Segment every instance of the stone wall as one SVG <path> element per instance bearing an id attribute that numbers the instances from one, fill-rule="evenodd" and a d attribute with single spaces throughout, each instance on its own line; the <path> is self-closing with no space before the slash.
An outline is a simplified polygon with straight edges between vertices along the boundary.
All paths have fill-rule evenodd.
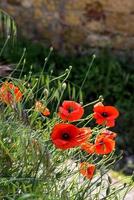
<path id="1" fill-rule="evenodd" d="M 22 31 L 23 35 L 27 37 L 27 38 L 40 40 L 58 49 L 67 50 L 81 51 L 84 49 L 91 47 L 92 48 L 101 47 L 110 47 L 116 50 L 127 50 L 134 51 L 134 0 L 0 0 L 0 7 L 9 13 L 10 15 L 14 17 L 19 27 Z"/>

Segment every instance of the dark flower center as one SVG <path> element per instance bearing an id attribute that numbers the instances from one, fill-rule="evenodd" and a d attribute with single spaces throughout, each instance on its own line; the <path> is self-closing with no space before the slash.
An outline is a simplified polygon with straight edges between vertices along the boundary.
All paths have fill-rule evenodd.
<path id="1" fill-rule="evenodd" d="M 100 140 L 99 145 L 104 145 L 104 143 L 105 142 L 101 141 Z"/>
<path id="2" fill-rule="evenodd" d="M 104 112 L 103 112 L 100 114 L 104 117 L 108 117 L 108 113 Z"/>
<path id="3" fill-rule="evenodd" d="M 74 108 L 73 107 L 69 107 L 68 110 L 69 114 L 70 113 L 74 111 Z"/>
<path id="4" fill-rule="evenodd" d="M 62 139 L 65 140 L 69 140 L 70 139 L 70 135 L 67 133 L 63 133 L 62 135 Z"/>

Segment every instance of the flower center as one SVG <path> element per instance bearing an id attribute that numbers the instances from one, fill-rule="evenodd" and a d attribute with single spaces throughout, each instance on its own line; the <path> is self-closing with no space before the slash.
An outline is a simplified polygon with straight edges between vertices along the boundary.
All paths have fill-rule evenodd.
<path id="1" fill-rule="evenodd" d="M 73 107 L 69 107 L 68 110 L 69 114 L 70 113 L 74 111 L 74 108 Z"/>
<path id="2" fill-rule="evenodd" d="M 104 143 L 105 142 L 101 141 L 100 140 L 99 145 L 104 145 Z"/>
<path id="3" fill-rule="evenodd" d="M 70 135 L 67 133 L 63 133 L 62 135 L 62 139 L 67 140 L 69 140 L 70 139 Z"/>
<path id="4" fill-rule="evenodd" d="M 104 112 L 103 112 L 100 114 L 104 117 L 108 117 L 108 113 Z"/>

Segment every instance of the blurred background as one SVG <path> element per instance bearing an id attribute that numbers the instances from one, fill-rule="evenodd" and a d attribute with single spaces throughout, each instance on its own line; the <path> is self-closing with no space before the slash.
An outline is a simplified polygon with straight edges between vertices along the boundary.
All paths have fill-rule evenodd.
<path id="1" fill-rule="evenodd" d="M 49 52 L 50 47 L 55 48 L 50 57 L 46 71 L 52 71 L 55 76 L 61 74 L 69 65 L 73 66 L 72 72 L 68 81 L 72 82 L 76 87 L 80 87 L 81 83 L 84 78 L 92 59 L 94 53 L 96 57 L 90 70 L 83 89 L 83 93 L 84 103 L 97 99 L 100 95 L 104 95 L 105 105 L 115 105 L 120 111 L 120 116 L 117 122 L 117 126 L 113 130 L 117 132 L 119 136 L 117 140 L 118 148 L 124 151 L 124 158 L 116 169 L 120 169 L 127 174 L 131 174 L 134 169 L 134 93 L 134 8 L 134 0 L 49 0 L 0 0 L 0 9 L 2 10 L 0 16 L 0 48 L 2 49 L 0 55 L 0 76 L 4 76 L 11 72 L 13 67 L 18 63 L 25 49 L 25 63 L 24 74 L 28 73 L 32 64 L 33 68 L 33 73 L 39 73 L 44 65 L 44 61 Z M 17 34 L 16 31 L 16 25 L 17 27 Z M 8 29 L 4 27 L 10 27 Z"/>

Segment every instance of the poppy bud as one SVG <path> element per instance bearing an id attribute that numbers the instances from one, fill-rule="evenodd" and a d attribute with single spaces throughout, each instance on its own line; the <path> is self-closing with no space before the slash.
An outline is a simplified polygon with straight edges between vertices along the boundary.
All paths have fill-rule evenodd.
<path id="1" fill-rule="evenodd" d="M 96 58 L 96 56 L 97 55 L 93 54 L 93 58 Z"/>
<path id="2" fill-rule="evenodd" d="M 45 62 L 47 62 L 48 58 L 47 56 L 45 59 Z"/>
<path id="3" fill-rule="evenodd" d="M 33 74 L 32 73 L 32 71 L 29 71 L 29 75 Z"/>
<path id="4" fill-rule="evenodd" d="M 67 69 L 66 68 L 65 73 L 68 73 L 69 71 L 69 69 Z"/>
<path id="5" fill-rule="evenodd" d="M 103 102 L 104 100 L 103 96 L 101 94 L 99 97 L 99 101 Z"/>
<path id="6" fill-rule="evenodd" d="M 53 70 L 51 70 L 50 72 L 52 75 L 53 71 Z"/>
<path id="7" fill-rule="evenodd" d="M 52 52 L 53 51 L 53 47 L 50 47 L 50 51 Z"/>
<path id="8" fill-rule="evenodd" d="M 83 105 L 83 102 L 81 100 L 80 104 Z"/>
<path id="9" fill-rule="evenodd" d="M 65 84 L 67 83 L 63 83 L 62 85 L 62 89 L 65 90 L 67 85 Z"/>
<path id="10" fill-rule="evenodd" d="M 27 76 L 25 73 L 24 78 L 26 81 Z"/>
<path id="11" fill-rule="evenodd" d="M 47 89 L 45 87 L 44 91 L 44 95 L 47 99 L 49 93 Z"/>
<path id="12" fill-rule="evenodd" d="M 69 70 L 72 70 L 72 66 L 69 66 Z"/>

